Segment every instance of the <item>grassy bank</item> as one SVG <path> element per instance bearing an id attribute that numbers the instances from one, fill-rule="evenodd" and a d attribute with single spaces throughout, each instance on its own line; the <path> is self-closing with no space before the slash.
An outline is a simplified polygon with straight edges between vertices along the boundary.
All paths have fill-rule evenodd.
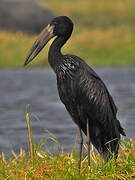
<path id="1" fill-rule="evenodd" d="M 37 145 L 35 145 L 32 135 L 32 131 L 30 123 L 30 117 L 28 112 L 26 116 L 28 127 L 29 152 L 27 153 L 21 149 L 19 156 L 12 151 L 13 156 L 7 159 L 5 157 L 3 153 L 1 154 L 0 159 L 0 179 L 3 180 L 7 179 L 8 180 L 39 180 L 100 180 L 104 179 L 109 180 L 131 180 L 135 178 L 135 141 L 131 140 L 127 142 L 123 141 L 120 146 L 120 150 L 119 157 L 116 162 L 114 159 L 105 164 L 99 155 L 94 153 L 94 151 L 91 151 L 91 165 L 89 168 L 87 165 L 87 156 L 83 157 L 81 173 L 79 174 L 77 170 L 78 158 L 77 152 L 73 151 L 72 153 L 64 153 L 58 144 L 57 140 L 52 137 L 48 138 L 59 147 L 59 153 L 55 154 L 55 155 L 47 151 L 41 151 L 44 145 L 48 139 L 44 139 Z M 84 151 L 86 151 L 86 146 L 84 146 Z"/>
<path id="2" fill-rule="evenodd" d="M 38 1 L 41 6 L 46 7 L 51 10 L 58 15 L 66 15 L 72 18 L 75 24 L 73 35 L 66 45 L 64 46 L 63 51 L 65 53 L 70 53 L 75 54 L 81 57 L 86 60 L 89 64 L 97 66 L 130 66 L 135 65 L 135 25 L 134 21 L 135 17 L 134 9 L 135 5 L 135 1 L 133 0 L 130 1 L 126 0 L 111 0 L 95 1 L 89 0 L 85 1 L 77 0 L 69 1 L 71 0 L 60 0 L 46 1 L 40 0 Z M 0 67 L 21 67 L 26 56 L 36 36 L 30 36 L 19 33 L 13 34 L 15 33 L 0 32 L 0 47 L 1 51 L 0 56 Z M 47 55 L 48 47 L 44 50 L 36 61 L 33 61 L 31 66 L 37 66 L 48 65 L 47 60 Z"/>
<path id="3" fill-rule="evenodd" d="M 87 162 L 87 157 L 83 159 L 82 165 L 81 174 L 78 174 L 77 167 L 77 155 L 73 153 L 68 154 L 64 154 L 60 153 L 56 155 L 53 155 L 49 153 L 40 151 L 36 151 L 36 154 L 34 159 L 34 163 L 25 151 L 21 150 L 19 156 L 14 153 L 12 158 L 7 159 L 2 155 L 0 158 L 0 179 L 3 180 L 7 179 L 8 180 L 18 180 L 18 179 L 22 180 L 26 179 L 27 180 L 103 180 L 101 179 L 108 180 L 133 180 L 135 177 L 135 144 L 132 140 L 131 142 L 122 143 L 119 157 L 117 161 L 112 160 L 106 164 L 104 164 L 101 158 L 97 155 L 95 155 L 92 151 L 91 156 L 91 165 L 88 169 Z"/>

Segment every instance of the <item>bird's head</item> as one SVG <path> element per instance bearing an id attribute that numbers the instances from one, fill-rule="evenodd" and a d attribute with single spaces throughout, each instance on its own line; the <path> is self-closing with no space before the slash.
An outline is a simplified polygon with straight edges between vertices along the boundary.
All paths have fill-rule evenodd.
<path id="1" fill-rule="evenodd" d="M 26 65 L 34 59 L 39 53 L 51 38 L 56 37 L 54 36 L 61 37 L 59 36 L 64 37 L 68 37 L 66 38 L 70 37 L 71 34 L 73 29 L 73 24 L 72 22 L 68 17 L 64 16 L 60 16 L 55 18 L 51 21 L 51 23 L 46 26 L 42 31 L 35 42 L 34 43 L 25 61 L 24 65 Z"/>

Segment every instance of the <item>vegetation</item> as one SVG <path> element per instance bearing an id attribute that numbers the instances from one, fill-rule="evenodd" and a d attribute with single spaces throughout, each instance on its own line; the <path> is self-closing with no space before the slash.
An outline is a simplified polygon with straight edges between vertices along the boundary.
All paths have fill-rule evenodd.
<path id="1" fill-rule="evenodd" d="M 75 28 L 72 37 L 68 42 L 63 49 L 63 53 L 72 53 L 77 55 L 81 57 L 86 60 L 89 64 L 99 66 L 120 66 L 135 65 L 135 25 L 134 21 L 135 17 L 134 9 L 135 5 L 135 0 L 104 0 L 100 1 L 96 0 L 95 1 L 89 0 L 85 1 L 77 0 L 58 0 L 48 1 L 38 0 L 39 4 L 51 10 L 58 15 L 66 15 L 72 18 L 75 24 Z M 0 47 L 1 51 L 0 56 L 0 67 L 22 67 L 23 62 L 32 44 L 36 37 L 35 35 L 31 36 L 25 35 L 21 33 L 15 33 L 0 32 Z M 48 45 L 46 50 L 42 53 L 36 61 L 33 61 L 31 66 L 36 66 L 47 65 L 47 57 Z"/>
<path id="2" fill-rule="evenodd" d="M 25 59 L 28 52 L 28 51 L 32 45 L 33 42 L 35 38 L 35 36 L 29 36 L 20 32 L 16 33 L 4 32 L 0 32 L 0 47 L 1 51 L 0 56 L 0 67 L 22 67 Z M 43 56 L 40 56 L 40 58 L 43 58 Z M 40 64 L 41 66 L 41 61 Z"/>
<path id="3" fill-rule="evenodd" d="M 7 159 L 5 157 L 3 153 L 1 154 L 0 159 L 0 179 L 3 180 L 5 179 L 10 180 L 26 179 L 27 180 L 83 180 L 100 180 L 104 179 L 109 180 L 131 180 L 135 178 L 135 141 L 131 140 L 127 142 L 123 141 L 121 145 L 119 157 L 116 162 L 113 158 L 108 163 L 104 163 L 100 156 L 92 150 L 91 153 L 91 165 L 89 168 L 87 165 L 87 156 L 83 158 L 82 165 L 81 173 L 79 175 L 77 168 L 78 161 L 77 152 L 73 151 L 72 153 L 63 153 L 62 149 L 59 145 L 57 141 L 54 137 L 49 137 L 54 143 L 58 145 L 59 153 L 55 154 L 55 155 L 47 151 L 43 151 L 42 149 L 48 139 L 44 139 L 37 145 L 35 145 L 32 135 L 32 131 L 30 123 L 30 115 L 27 111 L 26 116 L 28 128 L 29 149 L 29 153 L 27 153 L 21 149 L 19 156 L 12 151 L 13 156 Z M 84 145 L 85 150 L 88 148 Z"/>
<path id="4" fill-rule="evenodd" d="M 0 161 L 0 179 L 3 180 L 7 179 L 8 180 L 18 180 L 18 179 L 22 180 L 26 179 L 27 180 L 103 180 L 101 179 L 108 180 L 131 180 L 135 178 L 135 143 L 132 141 L 126 143 L 122 143 L 121 150 L 119 158 L 116 163 L 113 159 L 104 165 L 103 160 L 97 155 L 91 152 L 91 165 L 89 168 L 87 165 L 87 157 L 83 159 L 81 173 L 79 174 L 77 170 L 77 157 L 75 153 L 64 154 L 62 153 L 55 155 L 53 155 L 48 152 L 44 152 L 38 149 L 36 152 L 34 159 L 34 165 L 32 160 L 25 151 L 21 150 L 19 156 L 14 153 L 12 158 L 7 159 L 1 154 Z"/>

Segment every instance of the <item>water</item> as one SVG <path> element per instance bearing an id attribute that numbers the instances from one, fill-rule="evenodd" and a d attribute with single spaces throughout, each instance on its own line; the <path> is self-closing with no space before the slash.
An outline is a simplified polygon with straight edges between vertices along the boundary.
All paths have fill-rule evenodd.
<path id="1" fill-rule="evenodd" d="M 73 147 L 75 141 L 76 133 L 76 125 L 72 121 L 65 108 L 59 99 L 56 86 L 56 81 L 55 76 L 52 70 L 48 69 L 19 69 L 17 70 L 0 70 L 0 152 L 5 152 L 6 154 L 10 154 L 11 150 L 18 152 L 20 147 L 27 149 L 27 131 L 26 126 L 25 113 L 26 105 L 30 103 L 30 111 L 32 115 L 31 121 L 33 130 L 34 138 L 37 144 L 42 138 L 50 136 L 46 130 L 48 130 L 52 133 L 57 137 L 59 142 L 63 145 L 65 151 L 70 151 Z M 131 138 L 135 139 L 135 68 L 95 68 L 96 72 L 101 76 L 108 88 L 113 97 L 116 104 L 119 110 L 118 112 L 118 116 L 123 126 L 126 130 L 127 138 Z"/>

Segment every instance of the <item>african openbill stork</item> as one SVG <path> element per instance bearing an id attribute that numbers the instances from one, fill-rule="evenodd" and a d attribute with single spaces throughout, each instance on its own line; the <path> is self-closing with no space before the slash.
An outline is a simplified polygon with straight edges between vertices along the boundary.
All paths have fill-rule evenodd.
<path id="1" fill-rule="evenodd" d="M 82 130 L 86 136 L 86 140 L 88 147 L 88 165 L 90 165 L 90 140 L 94 146 L 107 162 L 113 155 L 117 158 L 118 154 L 120 135 L 121 134 L 125 136 L 125 133 L 119 121 L 116 116 L 117 112 L 117 109 L 112 98 L 103 82 L 93 69 L 89 66 L 80 58 L 74 55 L 68 54 L 64 55 L 60 52 L 62 47 L 70 37 L 72 33 L 73 27 L 73 23 L 68 17 L 64 16 L 60 16 L 53 19 L 51 23 L 46 27 L 43 30 L 36 41 L 34 43 L 30 51 L 28 56 L 25 61 L 25 65 L 26 65 L 35 58 L 38 54 L 51 38 L 56 37 L 49 49 L 48 60 L 50 65 L 54 71 L 56 75 L 57 81 L 57 85 L 60 98 L 73 120 L 78 126 L 80 150 L 79 154 L 79 158 L 78 167 L 80 172 L 82 153 L 82 149 L 83 141 Z"/>

